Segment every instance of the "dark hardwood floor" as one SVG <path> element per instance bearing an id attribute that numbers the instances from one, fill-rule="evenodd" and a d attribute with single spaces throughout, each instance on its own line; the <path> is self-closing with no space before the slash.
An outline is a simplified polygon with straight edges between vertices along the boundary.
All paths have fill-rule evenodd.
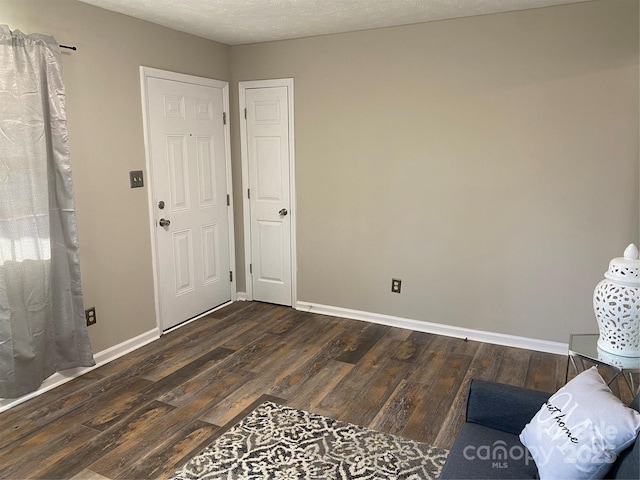
<path id="1" fill-rule="evenodd" d="M 442 447 L 449 448 L 464 417 L 466 387 L 471 378 L 481 378 L 553 392 L 565 382 L 566 357 L 313 314 L 273 305 L 239 301 L 204 318 L 170 332 L 154 342 L 0 415 L 0 478 L 75 478 L 79 479 L 164 478 L 265 399 Z"/>

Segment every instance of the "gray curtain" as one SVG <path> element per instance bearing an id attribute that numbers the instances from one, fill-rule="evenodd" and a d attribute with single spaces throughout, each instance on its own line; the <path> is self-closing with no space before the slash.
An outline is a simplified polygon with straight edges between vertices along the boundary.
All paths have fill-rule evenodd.
<path id="1" fill-rule="evenodd" d="M 66 123 L 64 88 L 62 81 L 60 50 L 54 38 L 42 35 L 25 35 L 0 24 L 0 398 L 14 398 L 38 389 L 44 379 L 57 371 L 95 364 L 86 330 L 79 264 L 78 241 Z"/>

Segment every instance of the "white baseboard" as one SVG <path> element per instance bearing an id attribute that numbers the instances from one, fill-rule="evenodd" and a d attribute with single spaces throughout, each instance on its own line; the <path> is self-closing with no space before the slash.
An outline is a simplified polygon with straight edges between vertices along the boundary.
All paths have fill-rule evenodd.
<path id="1" fill-rule="evenodd" d="M 484 331 L 397 317 L 386 315 L 331 306 L 298 301 L 294 307 L 298 310 L 339 317 L 365 321 L 384 325 L 447 336 L 467 339 L 500 345 L 539 351 L 553 354 L 568 355 L 568 343 L 563 343 Z"/>
<path id="2" fill-rule="evenodd" d="M 236 295 L 236 301 L 248 301 L 248 294 L 245 292 L 237 292 Z"/>
<path id="3" fill-rule="evenodd" d="M 460 338 L 466 338 L 477 341 L 562 355 L 567 355 L 568 344 L 484 331 L 433 323 L 338 307 L 298 301 L 294 306 L 297 310 L 338 317 L 359 320 L 406 329 Z M 156 328 L 93 355 L 97 365 L 90 367 L 83 367 L 71 369 L 55 373 L 44 381 L 38 390 L 14 399 L 0 399 L 0 413 L 78 377 L 160 338 L 160 331 Z M 244 301 L 248 300 L 246 292 L 237 292 L 236 301 Z"/>
<path id="4" fill-rule="evenodd" d="M 82 367 L 70 369 L 55 373 L 44 381 L 38 390 L 30 393 L 18 398 L 6 399 L 0 399 L 0 413 L 74 379 L 126 354 L 156 340 L 160 337 L 158 329 L 156 328 L 100 352 L 94 355 L 96 365 L 91 367 Z"/>

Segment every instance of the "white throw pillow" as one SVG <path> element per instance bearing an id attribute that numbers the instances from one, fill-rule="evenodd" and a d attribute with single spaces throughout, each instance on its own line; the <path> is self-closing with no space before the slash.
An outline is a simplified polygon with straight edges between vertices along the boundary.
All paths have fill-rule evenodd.
<path id="1" fill-rule="evenodd" d="M 595 479 L 604 478 L 620 452 L 633 443 L 640 430 L 640 414 L 622 403 L 618 398 L 614 396 L 598 372 L 595 366 L 578 375 L 555 393 L 525 427 L 519 437 L 521 441 L 529 450 L 538 468 L 540 479 Z"/>

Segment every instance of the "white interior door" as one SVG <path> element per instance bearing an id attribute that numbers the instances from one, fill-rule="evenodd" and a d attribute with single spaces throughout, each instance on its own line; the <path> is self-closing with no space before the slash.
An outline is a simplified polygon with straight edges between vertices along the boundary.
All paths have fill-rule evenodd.
<path id="1" fill-rule="evenodd" d="M 161 328 L 165 330 L 197 316 L 231 300 L 232 290 L 230 261 L 229 202 L 227 160 L 228 156 L 224 112 L 225 101 L 222 81 L 220 87 L 147 76 L 147 113 L 149 164 L 151 172 L 157 291 Z"/>
<path id="2" fill-rule="evenodd" d="M 292 131 L 291 84 L 278 85 L 278 80 L 275 85 L 261 86 L 261 82 L 242 82 L 242 88 L 245 112 L 243 147 L 247 165 L 248 188 L 247 197 L 250 214 L 249 237 L 250 270 L 247 283 L 251 283 L 252 298 L 256 300 L 291 306 L 293 297 L 292 231 L 293 223 L 293 207 L 291 187 L 292 179 Z"/>

